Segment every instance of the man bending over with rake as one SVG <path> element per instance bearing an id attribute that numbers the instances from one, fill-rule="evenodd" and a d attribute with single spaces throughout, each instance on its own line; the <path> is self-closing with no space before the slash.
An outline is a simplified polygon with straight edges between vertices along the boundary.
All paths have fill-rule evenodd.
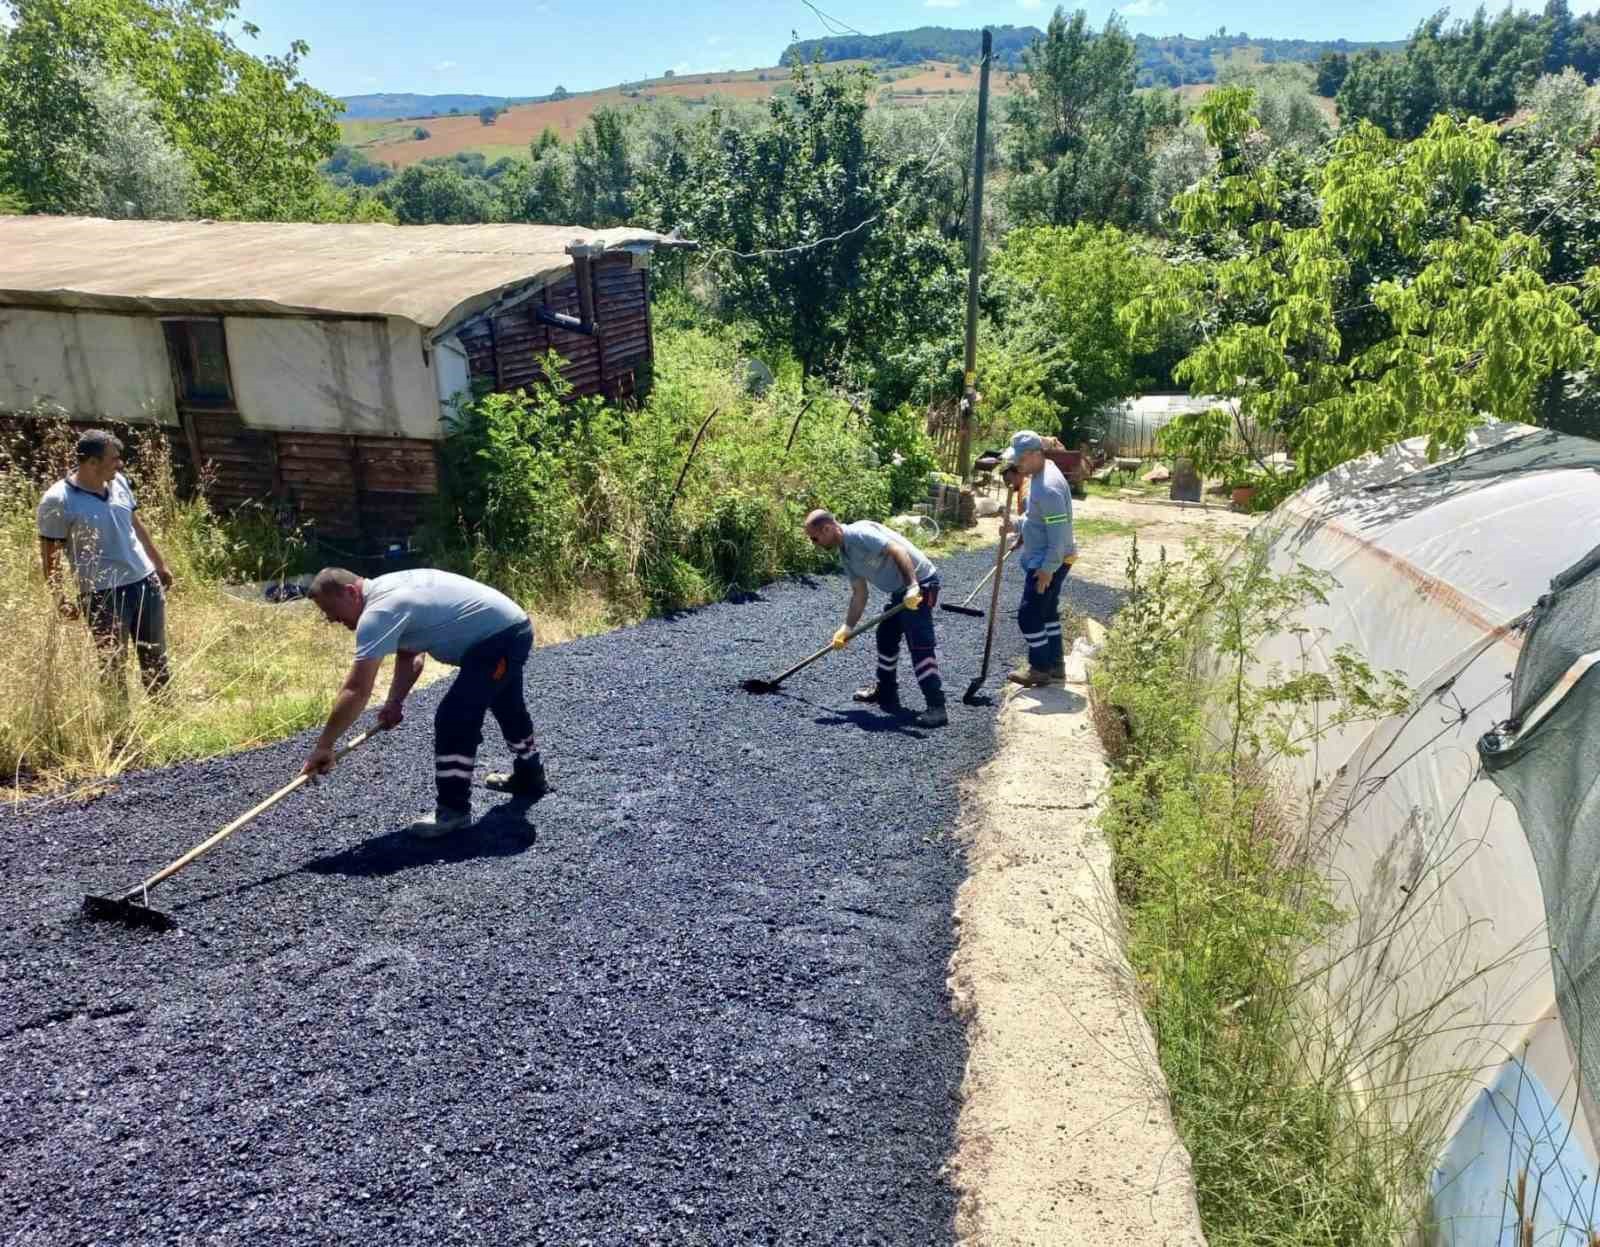
<path id="1" fill-rule="evenodd" d="M 406 830 L 424 838 L 437 838 L 466 826 L 471 822 L 470 790 L 485 714 L 492 712 L 514 757 L 512 772 L 488 774 L 487 786 L 535 802 L 549 791 L 523 691 L 523 671 L 534 641 L 528 614 L 500 592 L 463 576 L 432 569 L 405 570 L 366 580 L 342 568 L 324 568 L 314 579 L 307 594 L 330 622 L 341 623 L 356 633 L 355 660 L 303 773 L 324 774 L 333 767 L 335 743 L 366 709 L 383 657 L 395 655 L 394 671 L 386 702 L 378 713 L 378 725 L 388 731 L 403 720 L 403 703 L 422 672 L 426 654 L 460 671 L 435 712 L 436 811 L 413 822 Z"/>
<path id="2" fill-rule="evenodd" d="M 903 605 L 905 609 L 883 621 L 876 630 L 877 660 L 876 682 L 857 691 L 853 699 L 894 711 L 900 708 L 897 681 L 898 650 L 904 634 L 915 674 L 928 706 L 915 720 L 920 727 L 942 727 L 949 721 L 935 649 L 934 612 L 940 584 L 936 568 L 908 539 L 874 520 L 841 525 L 829 511 L 818 509 L 809 514 L 804 523 L 805 534 L 822 549 L 837 550 L 853 588 L 846 619 L 833 638 L 834 648 L 843 649 L 865 610 L 869 583 L 889 594 L 890 606 Z"/>

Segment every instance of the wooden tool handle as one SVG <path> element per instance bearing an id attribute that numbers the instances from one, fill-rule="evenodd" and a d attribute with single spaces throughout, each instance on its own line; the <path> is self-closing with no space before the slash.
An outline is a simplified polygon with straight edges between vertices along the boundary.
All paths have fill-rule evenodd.
<path id="1" fill-rule="evenodd" d="M 853 639 L 877 626 L 888 618 L 905 609 L 903 602 L 888 609 L 876 616 L 860 624 L 848 633 L 848 639 Z M 770 682 L 774 687 L 818 660 L 824 657 L 835 647 L 831 643 L 804 659 Z"/>
<path id="2" fill-rule="evenodd" d="M 1001 581 L 998 574 L 1008 554 L 1007 545 L 1010 534 L 1002 530 L 997 551 L 992 588 L 984 654 L 982 662 L 981 674 L 977 683 L 987 678 L 992 652 L 995 624 L 995 617 L 1001 585 Z M 1004 515 L 1009 518 L 1014 491 L 1008 487 Z"/>
<path id="3" fill-rule="evenodd" d="M 239 829 L 305 784 L 312 776 L 302 774 L 173 862 L 118 899 L 129 900 L 140 896 L 149 889 L 181 870 Z M 366 742 L 381 729 L 371 728 L 357 736 L 334 754 L 337 760 Z"/>

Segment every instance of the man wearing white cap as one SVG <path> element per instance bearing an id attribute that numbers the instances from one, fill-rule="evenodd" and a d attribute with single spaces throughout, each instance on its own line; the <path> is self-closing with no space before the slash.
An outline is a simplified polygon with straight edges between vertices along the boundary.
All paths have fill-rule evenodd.
<path id="1" fill-rule="evenodd" d="M 1014 683 L 1031 688 L 1064 681 L 1065 675 L 1059 601 L 1070 563 L 1075 559 L 1070 488 L 1060 470 L 1044 456 L 1041 436 L 1031 430 L 1016 433 L 1002 457 L 1002 467 L 1012 466 L 1029 481 L 1027 505 L 1020 536 L 1021 559 L 1026 579 L 1017 619 L 1028 648 L 1028 667 L 1007 677 Z M 1002 523 L 1002 533 L 1011 531 L 1009 516 Z"/>

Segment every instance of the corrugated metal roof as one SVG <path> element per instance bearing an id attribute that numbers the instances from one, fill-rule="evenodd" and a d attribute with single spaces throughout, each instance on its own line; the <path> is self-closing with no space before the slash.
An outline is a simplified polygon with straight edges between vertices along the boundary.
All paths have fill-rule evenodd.
<path id="1" fill-rule="evenodd" d="M 128 221 L 65 217 L 0 217 L 0 305 L 173 314 L 279 314 L 398 317 L 429 329 L 450 324 L 490 303 L 501 291 L 564 272 L 573 262 L 564 249 L 575 241 L 613 248 L 655 245 L 661 235 L 629 226 L 599 231 L 569 226 L 324 224 Z"/>

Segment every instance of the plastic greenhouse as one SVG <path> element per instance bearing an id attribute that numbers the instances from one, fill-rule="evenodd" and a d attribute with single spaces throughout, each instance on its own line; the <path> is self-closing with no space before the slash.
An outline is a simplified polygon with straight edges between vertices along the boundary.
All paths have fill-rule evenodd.
<path id="1" fill-rule="evenodd" d="M 1600 1026 L 1600 678 L 1591 665 L 1600 653 L 1600 444 L 1522 425 L 1494 424 L 1479 429 L 1461 454 L 1430 465 L 1420 438 L 1330 472 L 1282 505 L 1256 532 L 1278 572 L 1303 564 L 1335 576 L 1339 587 L 1304 619 L 1316 638 L 1310 662 L 1324 667 L 1346 642 L 1378 668 L 1404 671 L 1417 694 L 1406 715 L 1353 727 L 1285 766 L 1346 915 L 1325 980 L 1330 1015 L 1356 1055 L 1356 1084 L 1372 1107 L 1394 1115 L 1437 1114 L 1445 1141 L 1432 1178 L 1431 1243 L 1590 1245 L 1600 1217 L 1595 1175 Z M 1258 654 L 1263 663 L 1301 661 L 1301 640 L 1284 635 Z"/>

